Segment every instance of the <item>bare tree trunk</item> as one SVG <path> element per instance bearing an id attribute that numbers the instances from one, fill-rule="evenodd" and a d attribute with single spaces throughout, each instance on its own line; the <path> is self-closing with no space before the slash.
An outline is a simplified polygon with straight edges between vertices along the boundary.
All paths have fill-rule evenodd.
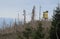
<path id="1" fill-rule="evenodd" d="M 24 14 L 24 26 L 26 22 L 26 12 L 27 11 L 23 10 Z"/>

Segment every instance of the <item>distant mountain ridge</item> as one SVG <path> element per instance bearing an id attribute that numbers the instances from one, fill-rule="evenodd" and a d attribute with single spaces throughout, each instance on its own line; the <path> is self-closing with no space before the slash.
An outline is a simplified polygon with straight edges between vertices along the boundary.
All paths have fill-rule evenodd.
<path id="1" fill-rule="evenodd" d="M 12 18 L 0 18 L 0 29 L 3 25 L 3 21 L 4 22 L 7 24 L 13 23 L 14 21 L 14 19 Z"/>
<path id="2" fill-rule="evenodd" d="M 4 17 L 0 18 L 0 29 L 3 25 L 3 22 L 7 23 L 5 24 L 10 24 L 11 22 L 11 24 L 15 22 L 15 19 L 13 18 L 2 18 Z M 18 22 L 18 19 L 16 19 L 16 22 Z M 20 21 L 22 20 L 19 21 L 22 22 L 24 20 Z"/>

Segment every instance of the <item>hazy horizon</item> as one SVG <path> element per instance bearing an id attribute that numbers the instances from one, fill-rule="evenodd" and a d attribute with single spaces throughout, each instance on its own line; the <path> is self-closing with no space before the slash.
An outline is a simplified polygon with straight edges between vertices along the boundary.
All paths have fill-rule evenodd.
<path id="1" fill-rule="evenodd" d="M 35 5 L 36 9 L 35 8 L 36 18 L 37 20 L 39 17 L 39 10 L 41 5 L 41 17 L 42 19 L 42 15 L 44 11 L 48 10 L 49 14 L 48 13 L 49 17 L 50 18 L 51 18 L 53 14 L 53 11 L 56 7 L 58 3 L 58 0 L 0 0 L 0 17 L 11 18 L 17 18 L 18 16 L 18 12 L 20 16 L 20 17 L 18 18 L 23 19 L 23 15 L 21 14 L 23 14 L 23 10 L 26 10 L 27 17 L 26 15 L 27 19 L 28 22 L 30 19 L 33 6 Z M 59 0 L 59 2 L 60 2 L 60 1 Z"/>

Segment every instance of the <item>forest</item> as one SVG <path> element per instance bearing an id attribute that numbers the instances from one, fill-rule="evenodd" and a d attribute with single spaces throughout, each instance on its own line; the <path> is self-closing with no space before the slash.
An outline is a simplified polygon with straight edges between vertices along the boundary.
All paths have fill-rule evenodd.
<path id="1" fill-rule="evenodd" d="M 6 24 L 4 21 L 3 26 L 3 27 L 4 28 L 0 29 L 0 39 L 60 39 L 60 6 L 58 6 L 57 5 L 56 10 L 53 11 L 53 13 L 52 20 L 46 19 L 42 20 L 44 19 L 40 20 L 42 19 L 37 20 L 33 19 L 35 18 L 35 6 L 33 6 L 32 12 L 31 21 L 27 23 L 26 22 L 26 14 L 25 10 L 23 10 L 24 16 L 24 21 L 22 25 L 19 20 L 18 18 L 18 23 L 17 23 L 15 18 L 15 22 L 13 24 L 7 25 L 8 26 L 10 27 L 6 27 Z M 18 16 L 19 18 L 19 15 Z"/>

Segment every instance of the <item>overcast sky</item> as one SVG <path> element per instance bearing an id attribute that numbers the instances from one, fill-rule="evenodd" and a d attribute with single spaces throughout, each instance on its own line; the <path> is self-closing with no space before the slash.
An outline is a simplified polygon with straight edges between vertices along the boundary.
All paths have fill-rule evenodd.
<path id="1" fill-rule="evenodd" d="M 24 8 L 26 11 L 27 16 L 27 20 L 29 20 L 31 15 L 32 9 L 35 4 L 36 7 L 36 19 L 38 19 L 39 9 L 40 5 L 41 7 L 41 16 L 42 18 L 42 13 L 47 10 L 48 10 L 49 14 L 49 18 L 51 18 L 53 13 L 53 9 L 57 6 L 58 2 L 58 0 L 0 0 L 0 17 L 13 18 L 17 18 L 17 14 L 19 13 L 20 17 L 20 19 L 23 19 L 23 14 L 22 16 Z M 59 0 L 59 2 L 60 2 L 60 1 Z"/>

